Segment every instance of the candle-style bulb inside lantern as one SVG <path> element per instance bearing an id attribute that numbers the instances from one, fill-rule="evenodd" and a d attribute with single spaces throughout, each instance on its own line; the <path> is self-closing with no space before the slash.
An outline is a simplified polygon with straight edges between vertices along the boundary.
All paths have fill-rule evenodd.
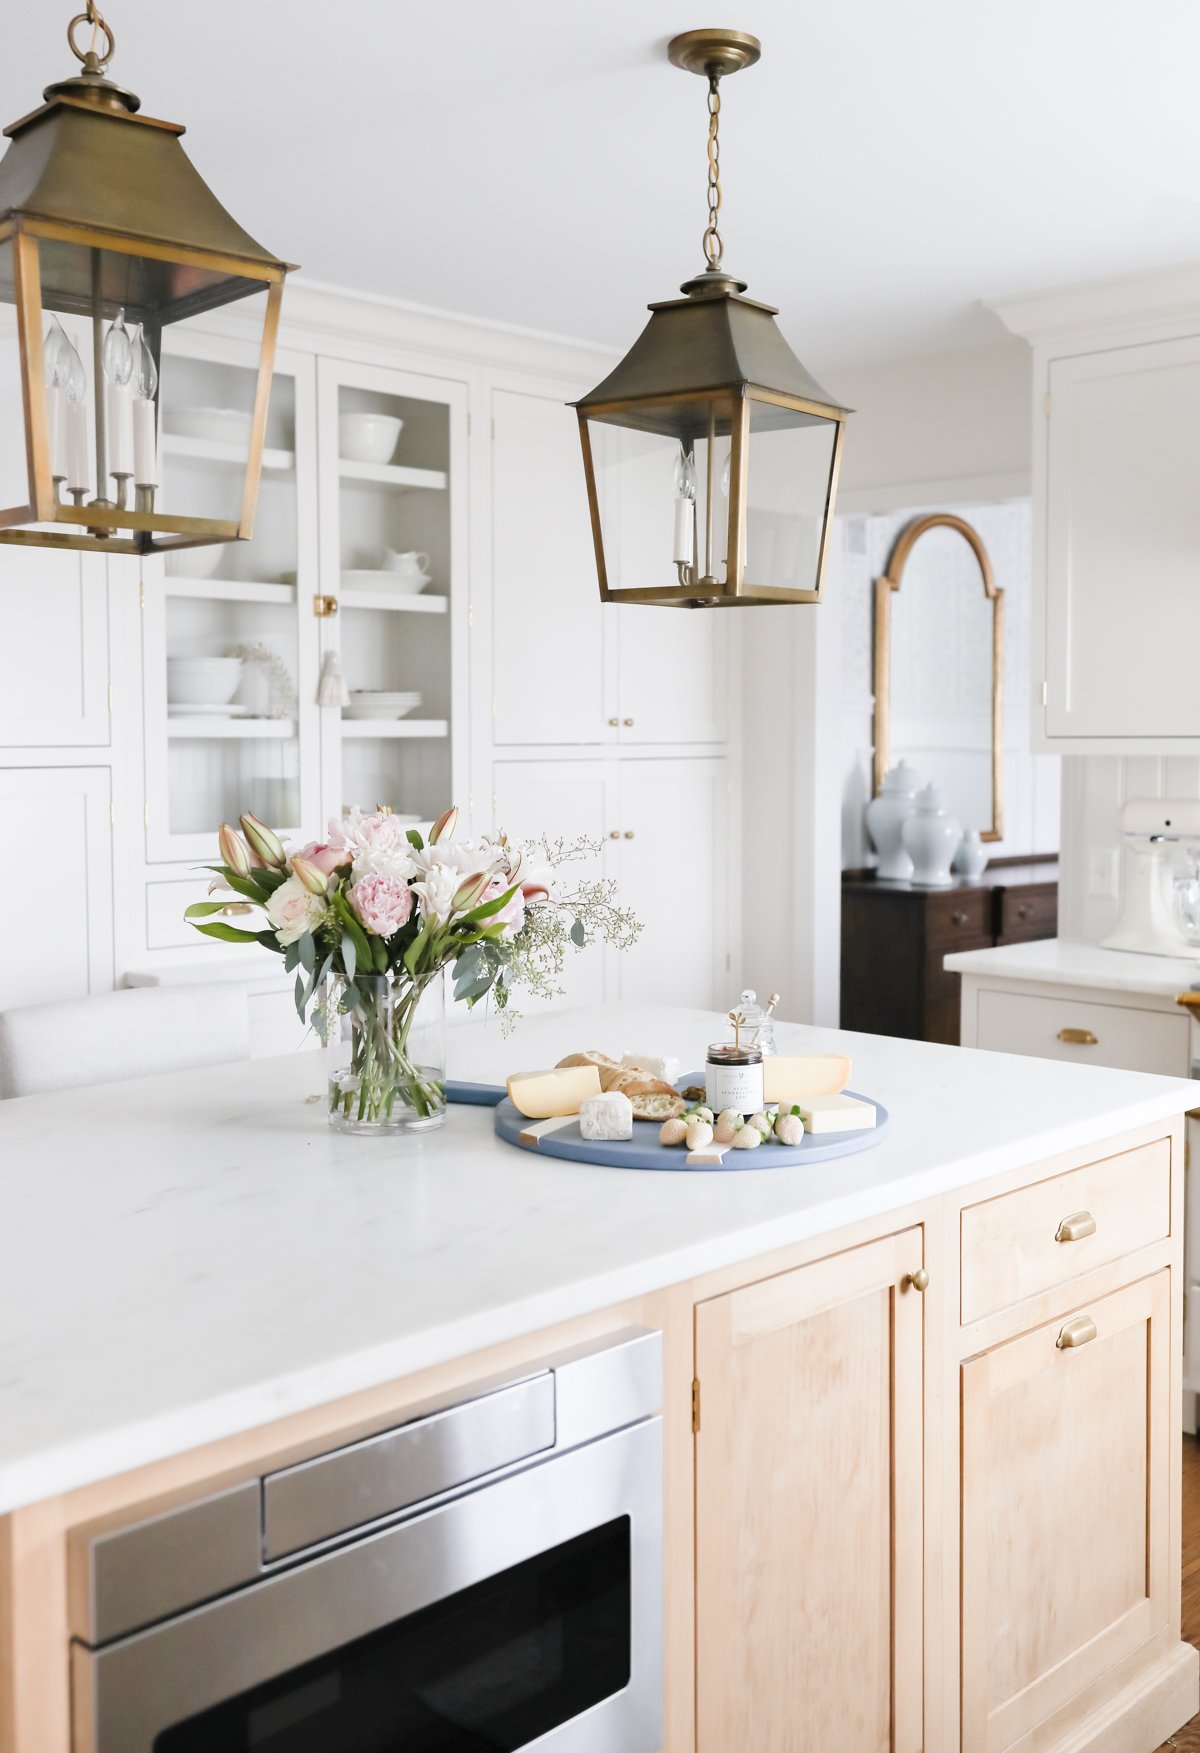
<path id="1" fill-rule="evenodd" d="M 47 389 L 66 389 L 70 370 L 70 360 L 71 344 L 56 315 L 46 332 L 43 345 L 44 361 L 44 382 Z"/>
<path id="2" fill-rule="evenodd" d="M 134 349 L 136 368 L 136 393 L 139 398 L 152 401 L 156 394 L 158 383 L 158 373 L 153 354 L 145 338 L 143 327 L 140 323 L 134 333 L 135 342 Z"/>
<path id="3" fill-rule="evenodd" d="M 731 455 L 726 458 L 723 469 L 720 484 L 722 494 L 727 500 L 729 496 L 731 473 Z"/>
<path id="4" fill-rule="evenodd" d="M 134 355 L 122 308 L 111 325 L 104 341 L 102 352 L 102 363 L 104 375 L 108 382 L 122 386 L 129 383 L 133 374 Z"/>
<path id="5" fill-rule="evenodd" d="M 694 457 L 681 443 L 674 465 L 675 502 L 673 558 L 676 565 L 690 566 L 694 557 L 694 524 L 697 481 Z"/>

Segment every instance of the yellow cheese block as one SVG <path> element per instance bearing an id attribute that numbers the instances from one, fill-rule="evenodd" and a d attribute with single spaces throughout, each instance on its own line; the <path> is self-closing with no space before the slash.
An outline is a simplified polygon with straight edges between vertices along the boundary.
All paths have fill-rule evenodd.
<path id="1" fill-rule="evenodd" d="M 542 1119 L 573 1116 L 578 1113 L 582 1102 L 587 1098 L 602 1093 L 598 1068 L 590 1065 L 516 1074 L 507 1079 L 508 1095 L 521 1114 L 530 1119 Z"/>
<path id="2" fill-rule="evenodd" d="M 806 1130 L 814 1135 L 819 1134 L 870 1129 L 876 1127 L 877 1117 L 875 1105 L 838 1093 L 807 1098 L 796 1103 Z"/>
<path id="3" fill-rule="evenodd" d="M 803 1055 L 799 1056 L 769 1055 L 764 1059 L 764 1101 L 790 1105 L 811 1097 L 837 1094 L 844 1089 L 851 1076 L 851 1061 L 843 1055 Z"/>

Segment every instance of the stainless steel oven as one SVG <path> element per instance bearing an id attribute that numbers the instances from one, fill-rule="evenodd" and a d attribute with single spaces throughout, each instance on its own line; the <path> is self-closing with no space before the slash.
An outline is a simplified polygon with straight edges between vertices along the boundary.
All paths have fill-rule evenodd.
<path id="1" fill-rule="evenodd" d="M 75 1753 L 516 1753 L 658 1753 L 662 1711 L 662 1335 L 630 1328 L 366 1438 L 130 1525 L 80 1531 L 71 1548 Z"/>

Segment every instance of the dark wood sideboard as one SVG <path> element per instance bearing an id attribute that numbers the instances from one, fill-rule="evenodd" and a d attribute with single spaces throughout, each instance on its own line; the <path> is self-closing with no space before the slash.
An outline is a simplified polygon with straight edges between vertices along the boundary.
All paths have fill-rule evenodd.
<path id="1" fill-rule="evenodd" d="M 1057 933 L 1058 865 L 1054 859 L 999 861 L 976 879 L 960 879 L 952 889 L 927 889 L 905 882 L 877 880 L 871 872 L 847 872 L 843 875 L 841 942 L 841 1024 L 842 1028 L 958 1045 L 959 1037 L 960 976 L 945 970 L 942 962 L 947 953 L 1052 937 Z"/>

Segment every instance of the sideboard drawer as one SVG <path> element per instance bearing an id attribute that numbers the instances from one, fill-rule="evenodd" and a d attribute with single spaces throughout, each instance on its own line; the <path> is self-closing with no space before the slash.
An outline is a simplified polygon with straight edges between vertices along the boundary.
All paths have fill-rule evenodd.
<path id="1" fill-rule="evenodd" d="M 961 1216 L 961 1320 L 964 1326 L 1171 1235 L 1171 1146 L 1165 1138 L 964 1209 Z"/>
<path id="2" fill-rule="evenodd" d="M 1054 997 L 985 988 L 977 996 L 977 1043 L 978 1048 L 1181 1077 L 1190 1075 L 1190 1022 L 1183 1010 L 1171 1012 L 1102 1003 L 1078 996 L 1069 989 Z"/>
<path id="3" fill-rule="evenodd" d="M 983 939 L 990 943 L 992 939 L 992 892 L 987 889 L 964 890 L 949 889 L 939 893 L 930 893 L 928 899 L 928 941 L 948 945 L 955 949 L 969 947 L 968 940 Z"/>
<path id="4" fill-rule="evenodd" d="M 1003 943 L 1029 941 L 1055 936 L 1057 931 L 1058 894 L 1056 885 L 1030 885 L 1007 888 L 1000 891 L 1000 916 L 998 924 L 998 942 Z"/>

